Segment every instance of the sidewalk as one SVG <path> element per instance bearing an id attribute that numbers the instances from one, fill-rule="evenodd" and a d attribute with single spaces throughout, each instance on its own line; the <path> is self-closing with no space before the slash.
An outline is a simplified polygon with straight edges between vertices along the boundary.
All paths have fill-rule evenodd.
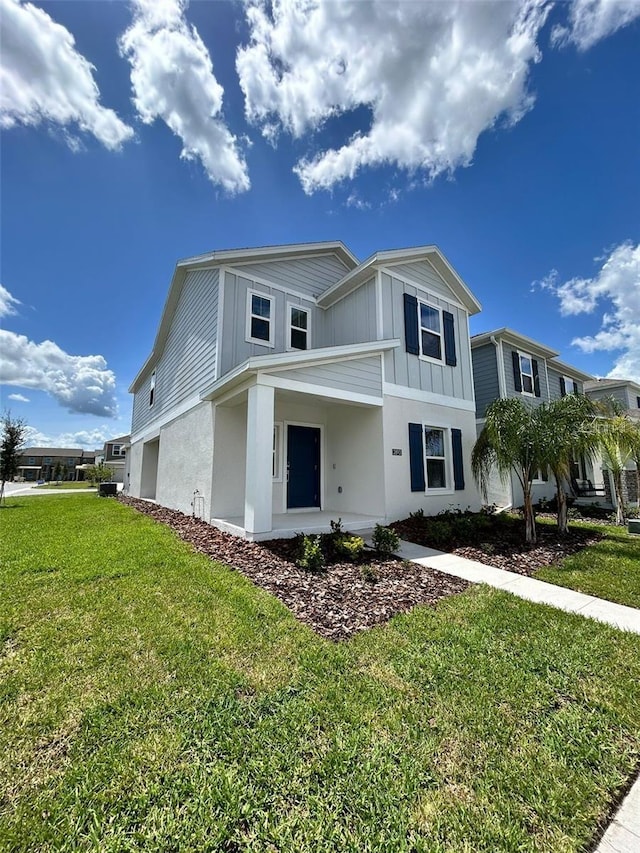
<path id="1" fill-rule="evenodd" d="M 563 587 L 493 567 L 449 553 L 445 553 L 401 540 L 400 547 L 396 553 L 401 558 L 476 583 L 483 583 L 537 603 L 544 603 L 562 610 L 579 614 L 603 622 L 620 629 L 640 634 L 640 610 L 635 608 L 607 601 Z"/>
<path id="2" fill-rule="evenodd" d="M 537 603 L 542 603 L 597 620 L 627 631 L 640 634 L 640 609 L 609 602 L 595 597 L 460 557 L 401 540 L 397 555 L 402 558 L 472 582 L 483 583 Z M 593 853 L 640 853 L 640 777 L 632 787 Z"/>

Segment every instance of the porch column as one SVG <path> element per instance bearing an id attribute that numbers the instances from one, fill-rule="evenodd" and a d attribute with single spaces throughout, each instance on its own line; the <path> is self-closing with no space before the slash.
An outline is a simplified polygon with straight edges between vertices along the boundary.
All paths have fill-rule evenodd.
<path id="1" fill-rule="evenodd" d="M 252 533 L 269 532 L 272 528 L 272 465 L 275 388 L 257 384 L 248 389 L 246 449 L 245 502 L 244 527 L 246 531 Z"/>

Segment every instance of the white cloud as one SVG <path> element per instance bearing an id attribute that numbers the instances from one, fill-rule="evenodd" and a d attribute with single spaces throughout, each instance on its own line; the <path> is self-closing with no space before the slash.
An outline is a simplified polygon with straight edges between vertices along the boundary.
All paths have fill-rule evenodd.
<path id="1" fill-rule="evenodd" d="M 560 45 L 568 43 L 574 43 L 580 51 L 585 51 L 601 40 L 611 35 L 640 16 L 640 0 L 573 0 L 569 7 L 568 26 L 559 25 L 553 28 L 551 38 L 552 44 Z"/>
<path id="2" fill-rule="evenodd" d="M 116 381 L 114 373 L 107 368 L 106 361 L 101 355 L 75 356 L 66 353 L 56 343 L 49 341 L 35 343 L 24 336 L 5 330 L 0 330 L 0 383 L 45 391 L 59 403 L 72 412 L 91 414 L 109 418 L 118 416 L 115 394 Z"/>
<path id="3" fill-rule="evenodd" d="M 143 122 L 149 124 L 160 117 L 183 142 L 181 157 L 188 160 L 200 160 L 210 180 L 231 193 L 246 191 L 250 185 L 246 165 L 238 149 L 237 141 L 221 118 L 223 89 L 214 75 L 210 56 L 196 29 L 187 23 L 184 16 L 187 0 L 134 0 L 135 17 L 133 23 L 120 39 L 121 52 L 130 62 L 134 104 Z"/>
<path id="4" fill-rule="evenodd" d="M 30 402 L 29 398 L 28 398 L 21 394 L 18 393 L 8 394 L 8 399 L 14 401 L 26 403 Z"/>
<path id="5" fill-rule="evenodd" d="M 28 426 L 25 433 L 25 446 L 36 447 L 79 448 L 95 450 L 102 447 L 107 440 L 114 437 L 114 432 L 104 425 L 98 428 L 54 434 L 43 432 L 36 428 Z"/>
<path id="6" fill-rule="evenodd" d="M 22 3 L 17 0 L 0 0 L 3 33 L 0 63 L 0 128 L 8 129 L 20 124 L 35 126 L 47 121 L 64 127 L 75 126 L 82 132 L 92 134 L 109 149 L 117 149 L 134 135 L 132 129 L 122 122 L 115 112 L 100 105 L 100 93 L 93 77 L 93 66 L 76 50 L 73 36 L 65 27 L 57 23 L 43 10 L 29 3 Z M 77 145 L 77 140 L 69 133 L 64 135 L 72 145 Z"/>
<path id="7" fill-rule="evenodd" d="M 326 120 L 364 106 L 371 110 L 371 128 L 346 140 L 344 145 L 301 160 L 295 169 L 307 194 L 353 176 L 363 167 L 393 164 L 410 171 L 419 170 L 431 178 L 471 163 L 480 134 L 500 121 L 514 125 L 534 104 L 526 86 L 530 65 L 540 59 L 536 41 L 550 6 L 543 0 L 508 2 L 391 3 L 387 0 L 326 2 L 315 0 L 274 0 L 273 4 L 250 0 L 245 8 L 252 42 L 238 51 L 236 62 L 248 120 L 261 126 L 264 135 L 271 140 L 279 129 L 298 137 L 320 128 Z"/>
<path id="8" fill-rule="evenodd" d="M 17 314 L 17 310 L 16 306 L 21 304 L 19 300 L 12 295 L 5 287 L 0 284 L 0 317 Z"/>
<path id="9" fill-rule="evenodd" d="M 565 316 L 594 312 L 602 302 L 608 307 L 602 317 L 600 330 L 594 335 L 575 338 L 571 343 L 586 352 L 603 351 L 621 351 L 609 376 L 617 378 L 625 378 L 640 382 L 640 244 L 625 242 L 612 250 L 607 257 L 595 259 L 602 264 L 597 274 L 591 278 L 574 278 L 560 284 L 558 274 L 555 270 L 538 284 L 544 289 L 553 292 L 560 301 L 560 313 Z"/>

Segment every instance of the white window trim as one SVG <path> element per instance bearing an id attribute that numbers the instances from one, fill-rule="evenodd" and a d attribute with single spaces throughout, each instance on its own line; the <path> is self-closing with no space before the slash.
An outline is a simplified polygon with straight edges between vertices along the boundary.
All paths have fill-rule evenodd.
<path id="1" fill-rule="evenodd" d="M 287 302 L 286 310 L 287 312 L 287 324 L 286 328 L 287 332 L 286 349 L 292 352 L 303 352 L 311 349 L 311 310 L 297 303 Z M 304 312 L 307 316 L 306 342 L 307 342 L 306 350 L 301 350 L 291 345 L 291 333 L 293 328 L 292 319 L 292 308 Z M 294 327 L 298 330 L 304 331 L 298 327 Z"/>
<path id="2" fill-rule="evenodd" d="M 112 455 L 115 457 L 119 457 L 124 454 L 121 453 L 121 451 L 122 445 L 118 444 L 114 444 L 113 446 L 112 444 Z"/>
<path id="3" fill-rule="evenodd" d="M 423 299 L 418 298 L 418 327 L 419 349 L 419 358 L 424 361 L 440 365 L 445 365 L 445 352 L 443 314 L 443 309 Z M 440 329 L 439 333 L 426 329 L 425 331 L 440 337 L 440 348 L 441 356 L 439 359 L 431 356 L 425 355 L 422 350 L 422 338 L 421 311 L 421 304 L 429 308 L 438 312 L 439 316 Z"/>
<path id="4" fill-rule="evenodd" d="M 261 291 L 253 289 L 247 289 L 245 338 L 246 342 L 267 347 L 274 347 L 275 301 L 274 297 Z M 269 328 L 269 341 L 251 337 L 252 302 L 252 298 L 254 295 L 269 301 L 270 305 Z"/>
<path id="5" fill-rule="evenodd" d="M 149 394 L 149 408 L 153 407 L 155 403 L 156 393 L 156 370 L 152 371 L 150 379 Z"/>
<path id="6" fill-rule="evenodd" d="M 283 479 L 283 468 L 284 430 L 282 421 L 274 421 L 274 434 L 275 468 L 274 474 L 272 465 L 272 481 L 275 483 L 282 483 Z"/>
<path id="7" fill-rule="evenodd" d="M 424 421 L 422 424 L 422 454 L 424 469 L 425 491 L 425 495 L 442 495 L 455 494 L 453 472 L 453 453 L 451 433 L 451 426 L 439 424 L 431 421 Z M 443 488 L 429 487 L 428 482 L 427 459 L 425 441 L 425 429 L 441 430 L 444 434 L 445 456 L 444 455 L 445 467 L 445 477 L 447 485 Z M 431 458 L 441 458 L 439 457 L 428 457 Z"/>
<path id="8" fill-rule="evenodd" d="M 547 480 L 545 480 L 540 476 L 542 472 L 540 468 L 539 468 L 534 472 L 536 476 L 531 480 L 531 485 L 548 485 L 551 479 L 548 472 Z"/>
<path id="9" fill-rule="evenodd" d="M 565 386 L 565 395 L 574 394 L 574 381 L 577 385 L 577 381 L 570 377 L 563 375 Z"/>
<path id="10" fill-rule="evenodd" d="M 517 350 L 518 358 L 518 365 L 520 372 L 521 394 L 531 397 L 535 397 L 535 378 L 533 370 L 533 356 L 529 353 Z M 522 357 L 528 358 L 531 364 L 531 378 L 532 390 L 531 392 L 524 390 L 524 384 L 523 377 L 530 374 L 523 374 L 522 370 L 521 361 Z"/>

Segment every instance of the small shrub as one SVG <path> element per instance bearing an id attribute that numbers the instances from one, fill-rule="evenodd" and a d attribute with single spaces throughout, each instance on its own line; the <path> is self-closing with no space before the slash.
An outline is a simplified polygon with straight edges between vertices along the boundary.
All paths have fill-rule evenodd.
<path id="1" fill-rule="evenodd" d="M 342 520 L 340 516 L 337 521 L 331 520 L 330 523 L 330 527 L 333 534 L 342 534 L 343 532 Z"/>
<path id="2" fill-rule="evenodd" d="M 368 564 L 365 564 L 360 567 L 360 574 L 363 580 L 369 583 L 373 584 L 378 582 L 379 578 L 378 574 L 374 567 Z"/>
<path id="3" fill-rule="evenodd" d="M 625 515 L 627 519 L 636 519 L 640 517 L 640 510 L 637 506 L 635 507 L 631 506 L 627 506 L 625 511 Z"/>
<path id="4" fill-rule="evenodd" d="M 365 546 L 365 542 L 361 537 L 353 535 L 343 535 L 339 538 L 336 538 L 335 545 L 335 549 L 338 554 L 345 557 L 352 562 L 355 562 L 361 554 Z"/>
<path id="5" fill-rule="evenodd" d="M 376 523 L 373 536 L 373 543 L 375 548 L 378 553 L 390 555 L 398 549 L 400 541 L 399 536 L 393 530 Z"/>
<path id="6" fill-rule="evenodd" d="M 419 520 L 423 520 L 424 518 L 424 509 L 420 508 L 414 512 L 410 512 L 409 517 L 412 519 Z"/>
<path id="7" fill-rule="evenodd" d="M 324 568 L 325 560 L 321 545 L 320 538 L 316 535 L 303 535 L 301 539 L 301 551 L 297 562 L 297 566 L 302 569 L 312 572 L 319 572 Z"/>

